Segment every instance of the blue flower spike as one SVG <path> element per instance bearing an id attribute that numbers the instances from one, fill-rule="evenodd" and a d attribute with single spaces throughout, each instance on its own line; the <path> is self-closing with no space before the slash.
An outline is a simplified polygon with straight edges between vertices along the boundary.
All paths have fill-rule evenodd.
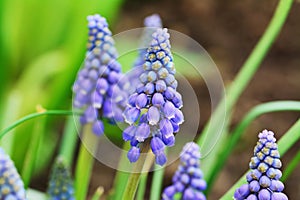
<path id="1" fill-rule="evenodd" d="M 179 125 L 183 123 L 184 117 L 180 109 L 182 108 L 182 96 L 176 91 L 177 85 L 177 81 L 174 76 L 176 71 L 175 71 L 169 38 L 170 36 L 167 29 L 156 28 L 158 29 L 152 34 L 152 40 L 146 54 L 146 58 L 143 67 L 143 71 L 139 78 L 141 82 L 134 93 L 129 97 L 127 106 L 123 114 L 125 122 L 130 126 L 123 131 L 123 139 L 126 141 L 130 141 L 132 147 L 128 153 L 129 162 L 136 162 L 140 156 L 141 144 L 145 142 L 149 138 L 152 151 L 155 155 L 156 163 L 163 166 L 167 160 L 166 156 L 164 152 L 166 146 L 170 147 L 175 144 L 175 138 L 174 134 L 179 131 Z"/>
<path id="2" fill-rule="evenodd" d="M 13 162 L 10 158 L 4 151 L 0 146 L 0 199 L 3 200 L 26 200 L 26 196 L 23 182 L 20 177 L 15 167 Z"/>
<path id="3" fill-rule="evenodd" d="M 122 112 L 126 104 L 127 95 L 125 91 L 122 91 L 119 80 L 122 78 L 121 70 L 121 66 L 116 59 L 118 55 L 114 43 L 111 32 L 108 27 L 106 19 L 97 14 L 88 17 L 89 40 L 88 41 L 86 58 L 84 63 L 84 67 L 78 73 L 77 78 L 73 86 L 73 91 L 75 95 L 73 101 L 73 107 L 84 111 L 84 114 L 80 118 L 81 124 L 91 123 L 93 132 L 98 136 L 103 134 L 104 128 L 102 118 L 105 118 L 112 122 L 123 121 Z"/>
<path id="4" fill-rule="evenodd" d="M 251 159 L 249 166 L 251 170 L 246 177 L 248 183 L 243 185 L 235 191 L 234 196 L 234 200 L 288 200 L 288 198 L 283 192 L 284 186 L 280 179 L 282 175 L 280 169 L 282 165 L 276 142 L 276 140 L 272 131 L 265 130 L 258 134 L 259 140 L 254 149 L 254 155 Z"/>
<path id="5" fill-rule="evenodd" d="M 58 157 L 55 162 L 52 170 L 48 187 L 47 193 L 49 197 L 49 200 L 74 200 L 74 192 L 73 181 L 71 178 L 70 170 L 69 169 L 65 163 L 62 157 Z"/>
<path id="6" fill-rule="evenodd" d="M 193 142 L 189 142 L 184 146 L 180 156 L 180 164 L 172 179 L 172 185 L 167 187 L 164 191 L 162 197 L 163 200 L 173 200 L 178 193 L 181 194 L 181 200 L 207 200 L 203 192 L 207 188 L 206 182 L 203 178 L 203 174 L 200 168 L 200 150 L 197 144 Z"/>

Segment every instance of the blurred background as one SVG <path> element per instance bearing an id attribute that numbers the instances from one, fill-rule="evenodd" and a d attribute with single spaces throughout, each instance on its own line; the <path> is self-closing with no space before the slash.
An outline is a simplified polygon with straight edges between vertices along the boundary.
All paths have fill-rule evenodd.
<path id="1" fill-rule="evenodd" d="M 272 0 L 265 1 L 257 0 L 232 1 L 186 0 L 146 0 L 142 1 L 134 0 L 90 0 L 86 1 L 70 0 L 47 0 L 43 1 L 33 0 L 0 0 L 0 129 L 6 127 L 17 119 L 29 113 L 35 112 L 36 105 L 40 104 L 49 109 L 70 109 L 72 96 L 71 86 L 85 56 L 87 36 L 86 15 L 98 13 L 106 17 L 110 24 L 111 30 L 115 33 L 142 26 L 144 17 L 157 12 L 163 20 L 164 26 L 178 31 L 188 35 L 200 43 L 208 52 L 220 70 L 225 85 L 229 84 L 238 71 L 265 29 L 273 13 L 278 1 Z M 300 100 L 300 30 L 299 21 L 300 3 L 295 3 L 281 33 L 252 81 L 243 94 L 234 113 L 233 127 L 251 108 L 259 103 L 276 100 Z M 34 178 L 29 186 L 44 191 L 49 170 L 49 165 L 54 159 L 64 126 L 64 117 L 49 117 L 42 122 L 40 118 L 30 121 L 14 130 L 14 134 L 8 134 L 0 144 L 10 153 L 20 172 L 25 163 L 24 159 L 32 138 L 39 139 L 41 143 L 35 168 Z M 259 118 L 250 126 L 228 161 L 216 183 L 209 199 L 218 199 L 246 171 L 253 147 L 257 141 L 256 134 L 265 128 L 273 130 L 278 138 L 299 118 L 299 114 L 286 112 L 268 114 Z M 92 178 L 91 192 L 100 185 L 104 186 L 107 191 L 111 188 L 115 171 L 96 161 Z M 286 192 L 291 199 L 300 199 L 300 165 L 286 183 Z M 201 106 L 210 105 L 210 99 L 205 83 L 192 81 L 192 85 L 197 93 Z M 170 179 L 177 166 L 176 163 L 168 167 L 164 182 L 165 186 L 170 184 Z M 209 117 L 211 111 L 201 109 L 200 131 Z M 300 147 L 299 141 L 294 147 L 283 159 L 283 163 L 288 162 Z"/>

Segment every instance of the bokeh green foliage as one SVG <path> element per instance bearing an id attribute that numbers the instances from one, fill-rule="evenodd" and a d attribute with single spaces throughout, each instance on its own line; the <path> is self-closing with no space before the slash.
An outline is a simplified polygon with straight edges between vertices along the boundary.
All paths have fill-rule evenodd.
<path id="1" fill-rule="evenodd" d="M 46 0 L 42 1 L 36 0 L 0 0 L 0 78 L 1 82 L 0 91 L 0 116 L 1 118 L 0 129 L 6 127 L 17 119 L 29 113 L 35 112 L 35 105 L 41 104 L 48 109 L 70 109 L 72 95 L 71 91 L 71 87 L 85 54 L 87 37 L 87 29 L 86 16 L 95 13 L 100 13 L 108 19 L 109 23 L 113 25 L 119 12 L 123 0 L 91 0 L 87 1 L 69 0 Z M 35 125 L 37 121 L 33 120 L 22 125 L 15 129 L 13 134 L 10 134 L 1 141 L 1 145 L 8 151 L 21 173 L 24 166 L 24 162 L 34 131 Z M 47 119 L 44 127 L 40 130 L 44 135 L 43 140 L 40 142 L 35 169 L 35 173 L 44 168 L 49 162 L 56 150 L 59 133 L 62 128 L 64 120 L 51 120 L 51 117 Z"/>

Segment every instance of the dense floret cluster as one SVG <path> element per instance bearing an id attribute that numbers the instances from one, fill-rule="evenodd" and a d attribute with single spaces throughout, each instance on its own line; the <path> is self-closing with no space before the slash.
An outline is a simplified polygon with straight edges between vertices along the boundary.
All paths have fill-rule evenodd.
<path id="1" fill-rule="evenodd" d="M 59 157 L 54 164 L 51 174 L 49 183 L 47 193 L 49 196 L 49 200 L 74 200 L 74 192 L 73 181 L 71 177 L 69 169 L 61 157 Z"/>
<path id="2" fill-rule="evenodd" d="M 280 156 L 278 150 L 275 137 L 273 132 L 265 130 L 259 134 L 259 140 L 256 145 L 254 149 L 254 155 L 251 159 L 249 166 L 251 170 L 246 177 L 248 184 L 243 185 L 235 191 L 234 198 L 237 200 L 286 200 L 289 198 L 282 192 L 284 188 L 283 183 L 279 179 L 281 178 L 282 174 L 280 170 L 282 164 L 280 160 Z"/>
<path id="3" fill-rule="evenodd" d="M 172 185 L 166 188 L 163 193 L 162 198 L 164 200 L 173 200 L 176 195 L 180 194 L 182 200 L 207 200 L 203 192 L 206 188 L 206 183 L 203 178 L 203 174 L 200 168 L 200 150 L 198 145 L 194 142 L 190 142 L 185 145 L 181 153 L 180 158 L 180 165 L 177 170 L 173 177 L 172 181 Z"/>
<path id="4" fill-rule="evenodd" d="M 143 72 L 139 78 L 141 82 L 136 88 L 136 92 L 131 95 L 128 100 L 128 104 L 123 114 L 125 121 L 130 125 L 123 131 L 123 139 L 126 141 L 130 141 L 131 146 L 132 146 L 128 153 L 128 157 L 131 162 L 136 162 L 140 155 L 140 144 L 145 142 L 148 137 L 151 141 L 150 144 L 152 151 L 155 155 L 157 164 L 162 165 L 168 160 L 164 152 L 165 146 L 173 146 L 175 142 L 175 138 L 174 133 L 179 132 L 179 126 L 184 120 L 183 114 L 180 109 L 182 108 L 182 97 L 176 90 L 178 82 L 175 78 L 175 71 L 169 38 L 170 36 L 166 29 L 159 28 L 152 35 L 153 38 L 147 51 L 146 58 L 143 67 Z"/>
<path id="5" fill-rule="evenodd" d="M 14 165 L 14 164 L 10 158 L 4 151 L 1 147 L 0 149 L 0 199 L 3 200 L 26 200 L 26 196 L 23 182 L 20 177 Z"/>
<path id="6" fill-rule="evenodd" d="M 79 72 L 73 87 L 73 91 L 75 94 L 73 102 L 74 108 L 83 110 L 84 112 L 80 119 L 82 124 L 91 123 L 93 124 L 93 132 L 97 135 L 102 135 L 104 130 L 102 118 L 108 118 L 111 122 L 118 121 L 123 121 L 122 114 L 123 109 L 126 104 L 126 92 L 122 91 L 118 81 L 122 78 L 121 69 L 121 65 L 116 61 L 117 53 L 112 36 L 105 18 L 104 18 L 99 15 L 88 16 L 89 39 L 88 46 L 88 50 L 84 64 L 84 66 Z"/>

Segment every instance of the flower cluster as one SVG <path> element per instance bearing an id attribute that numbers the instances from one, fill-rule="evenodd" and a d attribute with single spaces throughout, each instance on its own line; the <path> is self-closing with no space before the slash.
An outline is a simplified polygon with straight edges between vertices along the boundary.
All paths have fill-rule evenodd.
<path id="1" fill-rule="evenodd" d="M 206 198 L 202 191 L 206 190 L 206 183 L 203 178 L 203 174 L 200 168 L 200 150 L 198 145 L 194 142 L 190 142 L 185 145 L 182 151 L 180 158 L 180 165 L 177 170 L 173 177 L 172 182 L 173 184 L 165 189 L 162 196 L 162 200 L 173 200 L 175 196 L 179 193 L 183 200 L 206 200 Z"/>
<path id="2" fill-rule="evenodd" d="M 14 165 L 14 164 L 10 158 L 4 151 L 1 147 L 0 150 L 0 199 L 3 200 L 12 200 L 10 199 L 17 200 L 26 200 L 26 196 L 23 182 L 20 177 Z"/>
<path id="3" fill-rule="evenodd" d="M 112 36 L 107 24 L 106 19 L 96 14 L 96 15 L 88 17 L 89 39 L 88 46 L 88 50 L 83 68 L 79 71 L 77 79 L 74 84 L 73 89 L 75 96 L 73 102 L 74 108 L 84 110 L 84 114 L 81 116 L 80 121 L 82 124 L 91 123 L 93 124 L 93 132 L 97 135 L 103 134 L 104 128 L 101 119 L 103 117 L 108 119 L 112 122 L 117 121 L 122 121 L 122 111 L 126 104 L 126 92 L 122 91 L 119 85 L 119 81 L 122 75 L 121 72 L 121 65 L 116 61 L 117 53 Z"/>
<path id="4" fill-rule="evenodd" d="M 283 183 L 279 179 L 281 178 L 282 174 L 280 170 L 282 164 L 280 160 L 280 156 L 278 150 L 274 133 L 270 131 L 265 130 L 259 134 L 259 140 L 256 145 L 254 149 L 254 155 L 251 159 L 249 164 L 251 171 L 247 174 L 246 178 L 248 183 L 243 185 L 235 191 L 234 196 L 235 200 L 245 200 L 243 199 L 252 200 L 286 200 L 289 198 L 282 192 L 284 188 Z"/>
<path id="5" fill-rule="evenodd" d="M 74 193 L 73 182 L 71 178 L 70 171 L 61 157 L 59 157 L 54 164 L 51 174 L 49 183 L 47 193 L 49 196 L 49 200 L 74 200 Z"/>
<path id="6" fill-rule="evenodd" d="M 123 131 L 123 139 L 126 141 L 130 141 L 131 146 L 132 146 L 128 153 L 129 162 L 136 162 L 140 155 L 140 144 L 144 142 L 147 138 L 151 139 L 150 145 L 153 153 L 155 154 L 157 164 L 164 165 L 167 159 L 164 152 L 165 146 L 173 146 L 175 142 L 174 132 L 175 133 L 179 132 L 179 126 L 184 120 L 183 114 L 180 109 L 182 106 L 182 97 L 176 90 L 178 84 L 175 78 L 175 70 L 173 62 L 173 59 L 170 48 L 169 34 L 166 29 L 158 28 L 152 35 L 153 38 L 147 51 L 146 58 L 143 67 L 143 72 L 139 78 L 141 82 L 136 88 L 136 92 L 131 95 L 128 100 L 128 104 L 123 114 L 125 121 L 130 125 Z"/>

